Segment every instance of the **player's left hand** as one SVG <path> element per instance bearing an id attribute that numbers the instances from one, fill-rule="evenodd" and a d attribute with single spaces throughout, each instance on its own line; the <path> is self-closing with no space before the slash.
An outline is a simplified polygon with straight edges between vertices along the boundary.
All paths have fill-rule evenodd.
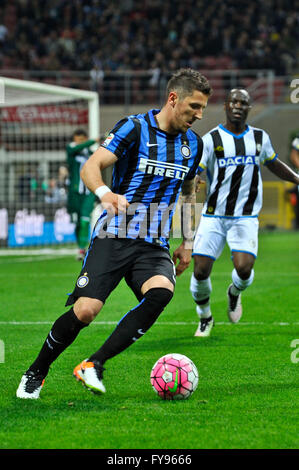
<path id="1" fill-rule="evenodd" d="M 192 248 L 191 243 L 189 247 L 189 242 L 184 242 L 174 251 L 172 259 L 176 267 L 176 275 L 178 276 L 182 274 L 188 267 L 191 261 L 192 253 Z M 178 266 L 177 263 L 178 259 L 179 261 Z"/>

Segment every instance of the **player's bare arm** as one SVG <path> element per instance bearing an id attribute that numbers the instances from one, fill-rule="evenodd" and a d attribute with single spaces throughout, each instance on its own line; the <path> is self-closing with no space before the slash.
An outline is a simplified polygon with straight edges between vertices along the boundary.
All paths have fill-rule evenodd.
<path id="1" fill-rule="evenodd" d="M 189 265 L 191 260 L 192 254 L 193 241 L 194 233 L 192 225 L 193 218 L 192 216 L 196 199 L 195 190 L 195 180 L 194 179 L 190 180 L 185 180 L 183 184 L 182 190 L 181 203 L 181 229 L 183 237 L 183 241 L 181 245 L 174 251 L 173 256 L 173 261 L 176 265 L 177 260 L 179 260 L 179 264 L 176 267 L 176 274 L 179 276 Z"/>
<path id="2" fill-rule="evenodd" d="M 267 167 L 270 171 L 283 180 L 291 182 L 297 185 L 299 184 L 299 176 L 287 165 L 280 160 L 278 159 L 277 159 L 267 164 Z"/>
<path id="3" fill-rule="evenodd" d="M 94 192 L 100 199 L 103 207 L 105 209 L 110 213 L 116 214 L 119 212 L 124 212 L 129 205 L 127 199 L 123 196 L 112 192 L 105 184 L 102 177 L 102 170 L 112 165 L 117 161 L 117 157 L 110 151 L 101 146 L 87 161 L 82 168 L 80 175 L 83 181 L 90 191 Z"/>
<path id="4" fill-rule="evenodd" d="M 192 216 L 192 212 L 194 208 L 196 200 L 195 189 L 195 179 L 190 180 L 185 180 L 182 187 L 181 206 L 181 225 L 183 238 L 183 242 L 186 248 L 192 249 L 193 244 L 193 240 L 194 234 L 192 220 L 193 220 Z"/>
<path id="5" fill-rule="evenodd" d="M 201 189 L 201 185 L 204 185 L 205 184 L 205 180 L 201 178 L 201 176 L 200 175 L 196 175 L 195 178 L 195 184 L 194 182 L 195 186 L 195 193 L 199 193 L 200 192 L 202 188 Z"/>

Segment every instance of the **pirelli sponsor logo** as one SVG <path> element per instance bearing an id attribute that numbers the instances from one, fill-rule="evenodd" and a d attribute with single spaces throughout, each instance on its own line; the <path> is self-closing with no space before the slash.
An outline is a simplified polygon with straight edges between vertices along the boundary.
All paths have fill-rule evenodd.
<path id="1" fill-rule="evenodd" d="M 250 164 L 254 165 L 258 165 L 259 163 L 259 157 L 257 156 L 252 156 L 248 155 L 248 156 L 239 155 L 237 156 L 232 157 L 220 158 L 218 159 L 218 163 L 219 167 L 223 168 L 224 167 L 242 165 L 250 165 Z"/>
<path id="2" fill-rule="evenodd" d="M 169 178 L 174 178 L 179 180 L 183 180 L 189 171 L 189 167 L 181 165 L 165 162 L 158 161 L 145 158 L 141 157 L 138 168 L 142 172 L 150 175 L 159 176 L 163 176 Z"/>

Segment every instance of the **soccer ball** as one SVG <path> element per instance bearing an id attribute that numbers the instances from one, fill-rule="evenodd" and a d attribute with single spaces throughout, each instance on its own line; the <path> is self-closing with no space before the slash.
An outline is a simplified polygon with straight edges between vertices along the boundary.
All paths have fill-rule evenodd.
<path id="1" fill-rule="evenodd" d="M 198 384 L 198 378 L 199 378 L 197 369 L 193 362 L 187 357 L 183 355 L 175 353 L 171 353 L 160 358 L 154 365 L 151 371 L 150 380 L 154 391 L 164 400 L 183 399 L 189 398 L 196 389 Z"/>

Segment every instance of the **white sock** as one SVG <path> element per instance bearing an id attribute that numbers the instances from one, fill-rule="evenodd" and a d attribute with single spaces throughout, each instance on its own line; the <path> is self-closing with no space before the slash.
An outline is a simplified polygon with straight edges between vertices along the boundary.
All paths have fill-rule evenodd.
<path id="1" fill-rule="evenodd" d="M 191 294 L 195 302 L 201 301 L 209 298 L 212 290 L 212 287 L 210 277 L 204 280 L 202 280 L 198 281 L 195 277 L 193 273 L 192 274 L 190 284 L 190 288 Z"/>
<path id="2" fill-rule="evenodd" d="M 232 272 L 232 278 L 233 284 L 230 290 L 231 294 L 237 296 L 248 287 L 251 285 L 254 279 L 254 269 L 251 270 L 251 273 L 248 279 L 244 280 L 240 278 L 235 268 L 234 268 Z"/>
<path id="3" fill-rule="evenodd" d="M 196 310 L 198 314 L 201 318 L 207 318 L 211 316 L 209 297 L 212 290 L 212 286 L 211 282 L 210 277 L 204 280 L 198 281 L 195 277 L 193 273 L 192 274 L 190 284 L 190 288 L 191 294 L 193 298 L 196 303 L 204 300 L 208 299 L 206 303 L 196 306 Z"/>
<path id="4" fill-rule="evenodd" d="M 232 294 L 234 296 L 239 296 L 241 292 L 240 290 L 236 288 L 234 284 L 232 284 L 230 288 L 230 294 Z"/>
<path id="5" fill-rule="evenodd" d="M 198 305 L 196 305 L 196 311 L 200 318 L 208 318 L 212 315 L 211 312 L 210 308 L 210 304 L 208 301 L 206 304 Z"/>

